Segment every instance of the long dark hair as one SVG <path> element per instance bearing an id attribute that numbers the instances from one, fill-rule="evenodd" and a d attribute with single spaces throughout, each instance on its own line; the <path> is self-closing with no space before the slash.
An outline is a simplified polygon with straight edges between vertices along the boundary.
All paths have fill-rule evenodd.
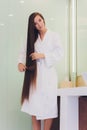
<path id="1" fill-rule="evenodd" d="M 37 71 L 37 67 L 36 60 L 31 61 L 33 60 L 29 57 L 30 54 L 34 52 L 34 44 L 37 39 L 39 31 L 38 33 L 38 31 L 35 27 L 34 22 L 34 18 L 38 15 L 44 20 L 43 16 L 39 13 L 37 12 L 33 13 L 32 13 L 29 18 L 28 23 L 27 39 L 27 43 L 26 58 L 26 66 L 27 68 L 25 72 L 23 86 L 21 100 L 21 104 L 23 103 L 25 99 L 29 99 L 29 94 L 30 86 L 32 83 L 35 87 L 36 81 Z"/>

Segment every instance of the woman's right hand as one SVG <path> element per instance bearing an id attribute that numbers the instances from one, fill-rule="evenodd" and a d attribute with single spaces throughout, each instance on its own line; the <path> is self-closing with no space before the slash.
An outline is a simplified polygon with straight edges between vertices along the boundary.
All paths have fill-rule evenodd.
<path id="1" fill-rule="evenodd" d="M 21 73 L 22 72 L 26 70 L 26 66 L 24 64 L 20 63 L 18 65 L 18 69 Z"/>

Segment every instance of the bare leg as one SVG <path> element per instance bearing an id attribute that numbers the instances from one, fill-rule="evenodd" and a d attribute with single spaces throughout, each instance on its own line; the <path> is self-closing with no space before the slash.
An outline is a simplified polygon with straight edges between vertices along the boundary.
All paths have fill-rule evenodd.
<path id="1" fill-rule="evenodd" d="M 32 116 L 32 124 L 33 130 L 41 130 L 41 121 L 36 119 L 36 117 L 34 116 Z"/>
<path id="2" fill-rule="evenodd" d="M 44 130 L 50 130 L 51 128 L 52 123 L 53 119 L 47 119 L 45 120 L 44 121 Z"/>

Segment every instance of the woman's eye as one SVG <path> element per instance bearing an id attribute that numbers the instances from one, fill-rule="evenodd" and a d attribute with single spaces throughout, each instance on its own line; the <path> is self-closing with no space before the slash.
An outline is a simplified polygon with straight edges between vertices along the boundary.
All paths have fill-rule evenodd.
<path id="1" fill-rule="evenodd" d="M 34 23 L 35 27 L 37 24 L 38 23 Z"/>
<path id="2" fill-rule="evenodd" d="M 39 19 L 39 23 L 40 22 L 43 20 Z"/>

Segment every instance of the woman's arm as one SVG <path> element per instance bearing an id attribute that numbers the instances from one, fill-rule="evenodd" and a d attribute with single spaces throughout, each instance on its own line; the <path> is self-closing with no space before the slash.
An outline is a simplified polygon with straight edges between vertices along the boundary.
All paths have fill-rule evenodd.
<path id="1" fill-rule="evenodd" d="M 26 70 L 26 64 L 25 66 L 26 60 L 26 45 L 24 45 L 20 51 L 19 53 L 18 64 L 18 69 L 21 73 L 22 72 Z"/>
<path id="2" fill-rule="evenodd" d="M 43 53 L 39 53 L 36 52 L 32 53 L 31 52 L 30 56 L 32 59 L 33 60 L 41 59 L 45 58 L 45 55 Z"/>

